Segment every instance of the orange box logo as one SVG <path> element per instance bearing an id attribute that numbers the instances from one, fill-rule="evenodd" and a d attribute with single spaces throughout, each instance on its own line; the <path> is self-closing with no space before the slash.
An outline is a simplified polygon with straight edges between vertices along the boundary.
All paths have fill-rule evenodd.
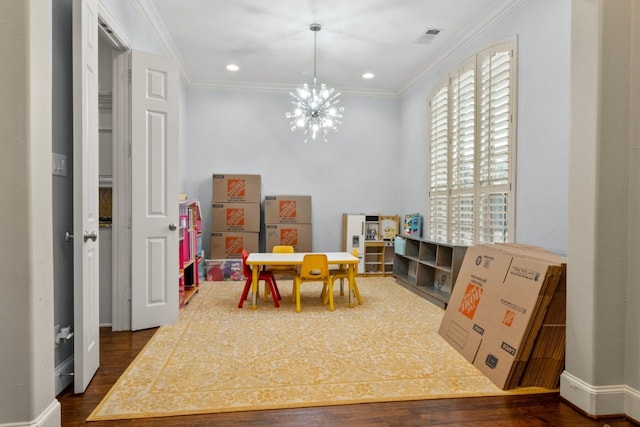
<path id="1" fill-rule="evenodd" d="M 505 316 L 504 316 L 503 320 L 503 324 L 509 327 L 511 327 L 515 318 L 515 314 L 514 312 L 510 310 L 506 310 Z"/>
<path id="2" fill-rule="evenodd" d="M 483 289 L 469 282 L 466 289 L 463 297 L 459 306 L 458 311 L 469 319 L 473 319 L 482 295 Z"/>
<path id="3" fill-rule="evenodd" d="M 293 228 L 294 229 L 281 229 L 280 232 L 280 241 L 282 245 L 297 246 L 298 242 L 298 236 L 297 229 Z"/>
<path id="4" fill-rule="evenodd" d="M 227 226 L 242 226 L 245 224 L 244 219 L 244 208 L 228 208 L 226 212 L 226 222 Z"/>
<path id="5" fill-rule="evenodd" d="M 243 243 L 243 238 L 240 236 L 229 236 L 225 238 L 225 251 L 228 256 L 236 256 L 241 254 L 244 246 Z"/>
<path id="6" fill-rule="evenodd" d="M 227 196 L 232 197 L 245 197 L 245 179 L 227 179 Z"/>
<path id="7" fill-rule="evenodd" d="M 297 218 L 297 204 L 295 200 L 279 200 L 279 214 L 280 218 Z"/>

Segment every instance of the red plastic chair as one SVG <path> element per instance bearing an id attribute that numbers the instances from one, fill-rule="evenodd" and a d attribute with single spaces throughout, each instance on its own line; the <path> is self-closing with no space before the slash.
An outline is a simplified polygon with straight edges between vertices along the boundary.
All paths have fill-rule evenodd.
<path id="1" fill-rule="evenodd" d="M 279 301 L 281 298 L 273 273 L 269 271 L 260 271 L 258 277 L 258 282 L 257 286 L 259 286 L 259 281 L 261 280 L 265 281 L 265 295 L 268 288 L 273 298 L 275 307 L 280 307 Z M 243 290 L 241 298 L 238 305 L 238 308 L 242 308 L 243 304 L 247 297 L 252 284 L 252 269 L 246 263 L 248 253 L 244 248 L 242 252 L 243 274 L 247 280 Z"/>

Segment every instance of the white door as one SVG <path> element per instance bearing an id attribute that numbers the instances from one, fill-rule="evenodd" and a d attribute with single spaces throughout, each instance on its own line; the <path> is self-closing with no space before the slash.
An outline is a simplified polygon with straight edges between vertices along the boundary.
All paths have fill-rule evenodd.
<path id="1" fill-rule="evenodd" d="M 83 393 L 99 366 L 99 254 L 97 238 L 99 225 L 98 202 L 98 15 L 96 0 L 74 0 L 73 7 L 73 87 L 74 121 L 73 171 L 74 251 L 74 393 Z"/>
<path id="2" fill-rule="evenodd" d="M 170 59 L 138 52 L 131 52 L 131 144 L 132 212 L 132 279 L 131 330 L 138 330 L 177 322 L 179 308 L 178 263 L 178 140 L 178 65 Z"/>

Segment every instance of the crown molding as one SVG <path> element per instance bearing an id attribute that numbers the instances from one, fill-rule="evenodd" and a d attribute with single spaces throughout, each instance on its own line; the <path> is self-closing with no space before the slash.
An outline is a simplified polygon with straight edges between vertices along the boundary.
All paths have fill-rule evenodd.
<path id="1" fill-rule="evenodd" d="M 509 0 L 501 3 L 499 8 L 492 13 L 485 16 L 478 20 L 472 28 L 466 32 L 464 36 L 459 39 L 459 41 L 446 50 L 434 60 L 408 83 L 398 91 L 400 96 L 413 88 L 421 81 L 465 51 L 470 46 L 479 39 L 486 29 L 490 27 L 503 18 L 526 0 Z"/>
<path id="2" fill-rule="evenodd" d="M 275 92 L 290 92 L 294 87 L 282 84 L 270 84 L 247 82 L 232 84 L 228 82 L 212 81 L 192 81 L 186 69 L 180 53 L 157 10 L 151 0 L 131 0 L 160 42 L 165 54 L 177 61 L 179 66 L 181 78 L 189 88 L 194 88 L 206 90 L 237 90 Z M 491 13 L 477 20 L 474 26 L 456 43 L 444 51 L 409 82 L 397 91 L 381 89 L 377 90 L 366 90 L 355 88 L 349 88 L 341 89 L 341 92 L 347 95 L 381 97 L 399 97 L 416 86 L 422 80 L 459 55 L 483 34 L 485 30 L 503 18 L 526 0 L 505 0 Z"/>
<path id="3" fill-rule="evenodd" d="M 184 68 L 184 62 L 181 54 L 158 12 L 151 0 L 131 0 L 134 6 L 137 8 L 141 15 L 145 20 L 148 26 L 159 40 L 165 55 L 175 60 L 178 64 L 181 76 L 184 81 L 188 83 L 190 80 L 187 72 Z"/>
<path id="4" fill-rule="evenodd" d="M 193 81 L 188 84 L 190 88 L 215 91 L 243 91 L 281 93 L 288 93 L 294 91 L 296 87 L 295 85 L 283 84 L 275 83 L 271 84 L 248 82 L 243 82 L 232 84 L 228 82 L 216 81 Z M 389 98 L 396 98 L 400 95 L 396 92 L 387 90 L 365 90 L 357 88 L 341 88 L 337 91 L 344 95 Z"/>

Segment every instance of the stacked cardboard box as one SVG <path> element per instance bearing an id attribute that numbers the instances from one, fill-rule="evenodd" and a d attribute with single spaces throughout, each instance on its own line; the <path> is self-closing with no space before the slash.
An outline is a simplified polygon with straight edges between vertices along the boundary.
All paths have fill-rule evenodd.
<path id="1" fill-rule="evenodd" d="M 261 175 L 228 175 L 214 174 L 212 180 L 212 225 L 210 245 L 210 259 L 241 258 L 242 249 L 246 249 L 250 253 L 259 251 L 260 213 L 261 189 Z"/>
<path id="2" fill-rule="evenodd" d="M 498 245 L 479 245 L 468 248 L 439 330 L 440 335 L 498 386 L 507 389 L 526 384 L 552 388 L 556 387 L 565 353 L 556 347 L 560 341 L 564 342 L 564 322 L 560 312 L 564 311 L 564 296 L 566 267 L 562 258 L 535 247 L 502 244 Z"/>
<path id="3" fill-rule="evenodd" d="M 265 231 L 266 235 L 265 242 L 266 251 L 271 253 L 273 246 L 284 245 L 293 246 L 296 252 L 312 252 L 311 237 L 311 196 L 302 195 L 275 195 L 273 196 L 265 196 L 264 206 L 265 220 Z"/>

